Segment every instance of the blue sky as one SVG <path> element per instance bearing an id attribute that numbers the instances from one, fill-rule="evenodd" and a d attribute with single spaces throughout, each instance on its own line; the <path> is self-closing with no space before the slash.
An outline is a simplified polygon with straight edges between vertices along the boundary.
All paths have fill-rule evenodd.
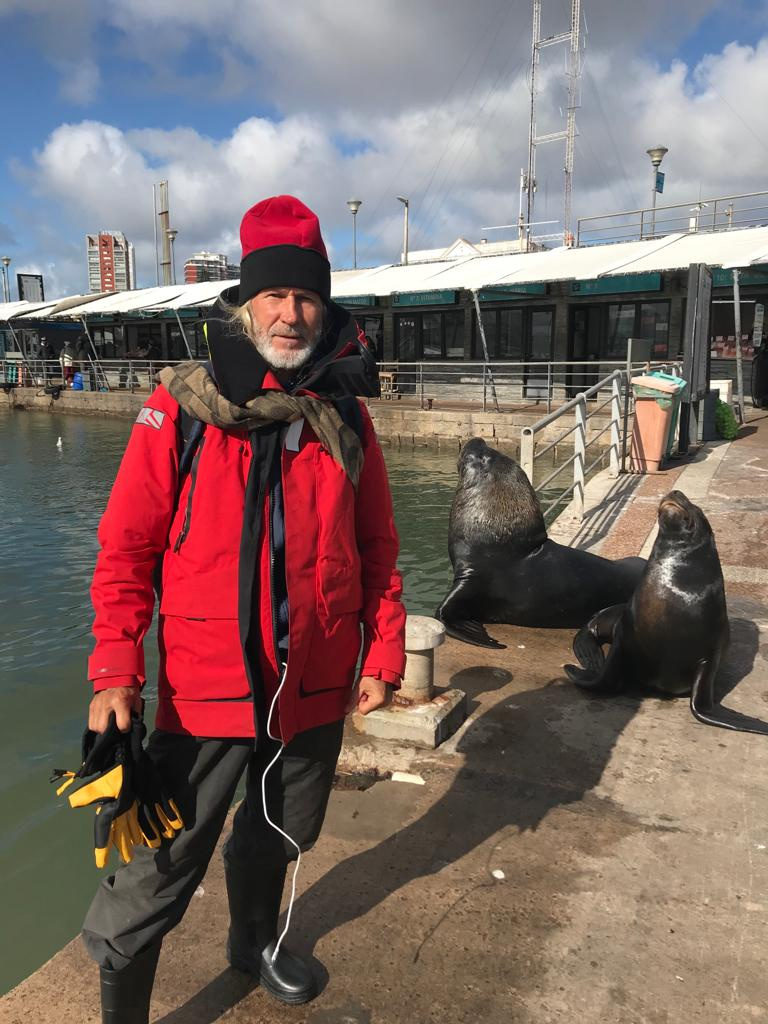
<path id="1" fill-rule="evenodd" d="M 517 177 L 525 156 L 530 1 L 512 0 L 421 0 L 418 20 L 406 0 L 297 0 L 283 11 L 270 0 L 103 0 L 0 0 L 6 99 L 0 110 L 4 144 L 0 170 L 0 244 L 16 269 L 43 271 L 51 294 L 81 291 L 85 286 L 84 234 L 102 228 L 122 230 L 136 245 L 140 284 L 153 284 L 151 182 L 169 178 L 179 262 L 199 247 L 220 250 L 238 259 L 238 221 L 248 205 L 273 192 L 294 191 L 320 213 L 335 266 L 351 265 L 351 233 L 346 201 L 353 194 L 364 202 L 357 220 L 359 263 L 374 264 L 398 259 L 402 209 L 394 198 L 397 193 L 411 196 L 413 247 L 448 246 L 458 235 L 477 239 L 482 225 L 514 222 L 517 212 Z M 689 202 L 702 192 L 721 194 L 768 187 L 768 139 L 763 114 L 768 77 L 768 2 L 647 1 L 640 4 L 585 0 L 585 77 L 576 156 L 574 208 L 581 215 L 647 202 L 647 146 L 661 142 L 671 149 L 665 161 L 668 201 Z M 550 47 L 542 69 L 539 121 L 544 130 L 558 129 L 563 90 L 562 55 Z M 540 157 L 538 216 L 562 217 L 561 150 L 552 145 Z M 544 0 L 545 29 L 561 30 L 567 16 L 566 0 Z"/>

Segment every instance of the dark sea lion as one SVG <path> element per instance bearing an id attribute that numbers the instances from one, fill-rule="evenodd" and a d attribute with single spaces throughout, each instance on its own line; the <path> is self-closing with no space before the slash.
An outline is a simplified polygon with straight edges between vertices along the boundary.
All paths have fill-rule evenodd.
<path id="1" fill-rule="evenodd" d="M 566 674 L 581 687 L 595 692 L 616 692 L 630 687 L 650 690 L 667 697 L 690 696 L 691 712 L 700 722 L 734 730 L 768 734 L 768 724 L 723 707 L 715 698 L 716 671 L 729 645 L 729 627 L 722 571 L 712 531 L 705 514 L 680 491 L 672 491 L 661 500 L 658 513 L 659 533 L 642 579 L 629 602 L 601 610 L 575 637 L 572 648 L 583 667 L 565 665 Z M 609 655 L 604 655 L 602 645 L 611 643 Z"/>
<path id="2" fill-rule="evenodd" d="M 481 438 L 473 438 L 464 446 L 458 461 L 459 481 L 449 517 L 449 552 L 454 572 L 453 586 L 435 614 L 445 625 L 449 635 L 473 645 L 498 648 L 505 646 L 492 639 L 481 624 L 494 622 L 537 627 L 569 627 L 582 625 L 601 607 L 629 600 L 645 568 L 645 560 L 636 558 L 613 561 L 548 540 L 540 505 L 526 474 L 515 460 L 491 448 Z"/>

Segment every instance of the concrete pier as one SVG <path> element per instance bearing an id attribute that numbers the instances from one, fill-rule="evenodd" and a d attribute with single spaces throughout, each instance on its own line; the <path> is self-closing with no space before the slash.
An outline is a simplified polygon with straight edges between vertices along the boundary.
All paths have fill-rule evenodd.
<path id="1" fill-rule="evenodd" d="M 323 988 L 315 1003 L 285 1008 L 226 967 L 224 948 L 227 919 L 221 860 L 217 853 L 184 921 L 163 945 L 151 1020 L 171 1024 L 299 1022 L 303 1024 L 691 1024 L 743 1024 L 768 1020 L 768 982 L 764 956 L 768 909 L 768 738 L 708 728 L 693 721 L 685 700 L 588 697 L 565 680 L 561 665 L 571 658 L 572 631 L 491 626 L 489 631 L 508 646 L 503 651 L 475 648 L 449 640 L 435 650 L 436 683 L 467 693 L 469 717 L 456 734 L 432 752 L 347 731 L 342 766 L 349 773 L 378 773 L 381 780 L 358 790 L 350 779 L 333 793 L 324 834 L 301 868 L 289 946 L 313 958 Z M 740 440 L 710 447 L 658 476 L 592 481 L 585 523 L 562 518 L 557 534 L 612 555 L 638 553 L 651 544 L 659 496 L 675 486 L 704 506 L 716 533 L 729 600 L 733 642 L 720 677 L 729 707 L 768 718 L 768 416 L 754 412 Z M 75 940 L 0 1002 L 1 1024 L 80 1024 L 98 1020 L 96 972 Z"/>

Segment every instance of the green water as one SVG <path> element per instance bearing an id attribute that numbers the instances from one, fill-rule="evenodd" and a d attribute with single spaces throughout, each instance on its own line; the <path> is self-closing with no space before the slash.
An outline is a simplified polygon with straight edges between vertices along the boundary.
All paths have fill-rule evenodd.
<path id="1" fill-rule="evenodd" d="M 90 813 L 70 811 L 47 780 L 52 767 L 76 767 L 90 691 L 85 679 L 86 660 L 91 648 L 89 585 L 96 552 L 96 529 L 131 426 L 129 421 L 9 411 L 0 410 L 0 686 L 2 743 L 0 747 L 0 898 L 3 925 L 0 992 L 7 991 L 43 963 L 76 934 L 100 874 L 93 865 Z M 426 451 L 415 452 L 386 449 L 401 540 L 406 599 L 410 612 L 431 614 L 448 589 L 447 515 L 455 485 L 455 457 Z M 156 664 L 151 639 L 146 643 L 149 679 Z M 153 689 L 147 686 L 148 716 L 152 716 Z"/>

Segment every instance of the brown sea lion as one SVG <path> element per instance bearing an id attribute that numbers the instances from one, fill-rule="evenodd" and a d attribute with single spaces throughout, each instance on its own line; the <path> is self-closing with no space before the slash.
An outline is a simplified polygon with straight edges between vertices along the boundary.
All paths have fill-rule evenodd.
<path id="1" fill-rule="evenodd" d="M 505 646 L 490 638 L 482 623 L 503 623 L 539 627 L 574 627 L 582 625 L 601 607 L 629 600 L 645 568 L 645 559 L 635 558 L 612 561 L 587 552 L 555 543 L 548 539 L 544 519 L 536 494 L 518 462 L 488 446 L 481 438 L 473 438 L 464 446 L 458 461 L 459 481 L 449 517 L 449 552 L 454 572 L 453 587 L 436 612 L 450 636 L 474 645 L 499 648 Z"/>
<path id="2" fill-rule="evenodd" d="M 691 712 L 700 722 L 734 730 L 768 734 L 768 724 L 723 707 L 715 697 L 715 677 L 729 644 L 729 629 L 723 575 L 711 527 L 704 513 L 680 491 L 671 491 L 661 501 L 658 512 L 659 532 L 645 571 L 630 601 L 603 609 L 576 635 L 572 647 L 582 666 L 565 665 L 566 674 L 578 685 L 593 692 L 616 692 L 630 687 L 650 690 L 667 697 L 690 696 Z M 603 645 L 611 643 L 607 658 L 603 652 Z"/>

